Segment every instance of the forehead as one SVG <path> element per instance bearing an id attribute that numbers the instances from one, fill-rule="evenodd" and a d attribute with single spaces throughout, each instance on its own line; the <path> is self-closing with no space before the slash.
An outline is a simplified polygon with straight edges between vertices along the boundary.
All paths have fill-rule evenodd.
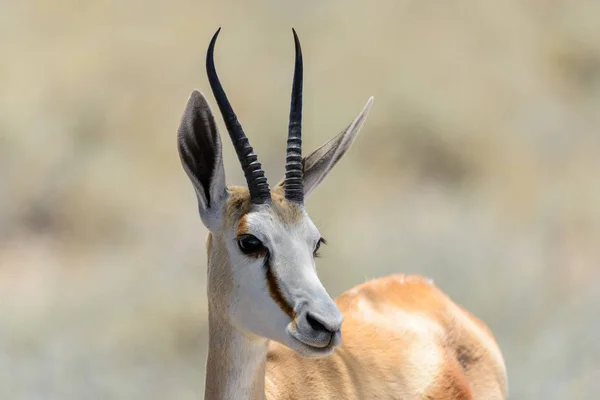
<path id="1" fill-rule="evenodd" d="M 250 229 L 259 225 L 265 226 L 272 225 L 296 226 L 304 222 L 312 226 L 312 224 L 304 211 L 302 207 L 287 201 L 278 187 L 274 188 L 271 192 L 272 201 L 271 205 L 255 211 L 252 206 L 247 188 L 246 187 L 229 187 L 230 197 L 225 211 L 227 225 L 234 228 L 237 235 L 248 233 Z"/>

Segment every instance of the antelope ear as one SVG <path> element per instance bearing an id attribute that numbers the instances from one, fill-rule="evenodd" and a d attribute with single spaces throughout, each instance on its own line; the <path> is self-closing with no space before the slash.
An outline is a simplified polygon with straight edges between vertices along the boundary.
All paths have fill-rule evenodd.
<path id="1" fill-rule="evenodd" d="M 228 197 L 226 185 L 222 154 L 222 147 L 219 133 L 211 110 L 206 99 L 198 90 L 194 90 L 191 95 L 186 105 L 178 131 L 178 149 L 183 168 L 191 181 L 197 195 L 200 215 L 203 222 L 209 230 L 219 229 L 223 221 L 222 211 Z"/>
<path id="2" fill-rule="evenodd" d="M 370 97 L 363 109 L 350 125 L 344 130 L 307 156 L 303 158 L 303 177 L 304 195 L 306 199 L 311 193 L 324 179 L 350 147 L 360 130 L 366 120 L 367 116 L 375 98 Z M 279 182 L 277 186 L 283 189 L 285 178 Z"/>

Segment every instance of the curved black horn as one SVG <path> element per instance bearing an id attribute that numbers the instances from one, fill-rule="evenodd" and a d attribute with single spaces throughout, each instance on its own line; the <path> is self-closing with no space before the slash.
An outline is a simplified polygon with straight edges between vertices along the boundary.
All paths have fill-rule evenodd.
<path id="1" fill-rule="evenodd" d="M 263 204 L 271 201 L 270 191 L 265 174 L 249 141 L 243 130 L 218 78 L 214 63 L 214 49 L 217 37 L 221 29 L 220 27 L 214 35 L 211 41 L 207 52 L 206 63 L 207 73 L 211 88 L 223 118 L 230 137 L 232 141 L 239 160 L 243 169 L 248 186 L 252 203 L 257 204 Z"/>
<path id="2" fill-rule="evenodd" d="M 304 199 L 303 176 L 301 127 L 302 109 L 303 65 L 301 47 L 298 37 L 294 29 L 292 29 L 295 43 L 295 66 L 293 80 L 288 134 L 284 185 L 285 197 L 288 201 L 303 204 Z"/>

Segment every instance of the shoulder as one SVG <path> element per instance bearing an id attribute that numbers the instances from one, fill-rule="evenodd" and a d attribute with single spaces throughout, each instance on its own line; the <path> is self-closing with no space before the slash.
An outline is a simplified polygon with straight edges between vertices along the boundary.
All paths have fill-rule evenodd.
<path id="1" fill-rule="evenodd" d="M 441 290 L 436 287 L 431 279 L 417 275 L 395 274 L 370 280 L 356 286 L 341 294 L 336 300 L 337 304 L 343 311 L 350 310 L 355 307 L 363 305 L 369 305 L 375 307 L 383 307 L 388 306 L 401 308 L 405 311 L 424 311 L 441 308 L 447 301 L 447 297 Z"/>

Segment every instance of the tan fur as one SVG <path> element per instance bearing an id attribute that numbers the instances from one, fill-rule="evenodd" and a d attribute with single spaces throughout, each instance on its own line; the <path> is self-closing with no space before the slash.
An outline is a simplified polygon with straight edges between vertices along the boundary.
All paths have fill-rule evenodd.
<path id="1" fill-rule="evenodd" d="M 503 359 L 491 333 L 483 323 L 462 309 L 429 281 L 418 276 L 393 275 L 361 284 L 338 297 L 336 301 L 345 317 L 342 332 L 343 344 L 331 356 L 320 359 L 303 359 L 283 345 L 271 343 L 267 359 L 265 384 L 267 399 L 440 399 L 476 399 L 489 400 L 506 398 L 506 373 Z"/>
<path id="2" fill-rule="evenodd" d="M 244 214 L 239 220 L 236 231 L 236 236 L 240 236 L 248 233 L 247 218 L 247 214 Z"/>
<path id="3" fill-rule="evenodd" d="M 247 187 L 231 186 L 228 189 L 230 197 L 224 210 L 226 224 L 231 226 L 237 224 L 238 230 L 241 229 L 245 232 L 246 228 L 243 216 L 251 211 L 251 205 L 249 193 Z M 296 204 L 288 202 L 285 198 L 282 187 L 275 187 L 271 192 L 273 210 L 279 219 L 287 224 L 293 224 L 298 222 L 303 215 L 301 207 Z"/>
<path id="4" fill-rule="evenodd" d="M 228 191 L 230 196 L 224 209 L 224 213 L 225 225 L 229 226 L 233 226 L 246 214 L 250 211 L 251 205 L 248 189 L 246 187 L 234 186 L 229 186 Z"/>

